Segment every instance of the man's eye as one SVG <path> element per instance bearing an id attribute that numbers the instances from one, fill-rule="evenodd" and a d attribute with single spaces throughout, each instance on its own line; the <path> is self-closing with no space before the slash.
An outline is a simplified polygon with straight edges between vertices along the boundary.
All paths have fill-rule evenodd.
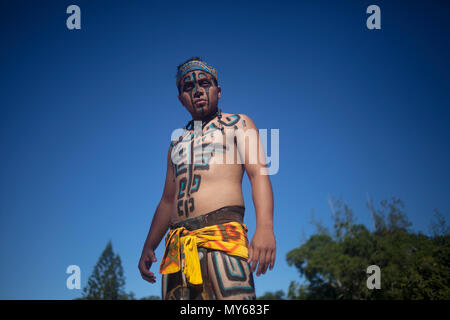
<path id="1" fill-rule="evenodd" d="M 205 85 L 208 86 L 211 84 L 207 81 L 204 81 L 200 83 L 202 84 L 200 85 L 205 86 Z"/>
<path id="2" fill-rule="evenodd" d="M 192 88 L 194 86 L 191 84 L 185 84 L 184 86 L 184 90 L 188 90 Z"/>

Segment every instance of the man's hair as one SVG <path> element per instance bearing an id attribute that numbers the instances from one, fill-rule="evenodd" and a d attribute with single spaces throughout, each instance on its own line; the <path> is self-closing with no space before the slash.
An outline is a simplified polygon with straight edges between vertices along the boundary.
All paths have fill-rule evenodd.
<path id="1" fill-rule="evenodd" d="M 192 57 L 181 64 L 177 66 L 177 74 L 178 72 L 182 66 L 191 61 L 199 61 L 206 62 L 199 57 Z M 212 79 L 216 87 L 218 86 L 218 83 L 214 76 Z M 178 85 L 178 89 L 179 95 L 181 92 L 180 85 L 179 87 Z M 180 82 L 181 84 L 181 81 Z"/>

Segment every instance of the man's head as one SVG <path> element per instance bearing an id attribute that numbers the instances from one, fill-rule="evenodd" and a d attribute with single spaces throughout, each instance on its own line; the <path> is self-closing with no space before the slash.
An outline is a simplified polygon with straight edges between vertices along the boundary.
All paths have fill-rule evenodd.
<path id="1" fill-rule="evenodd" d="M 221 96 L 221 88 L 218 84 L 216 70 L 197 57 L 195 57 L 188 60 L 184 63 L 178 66 L 177 76 L 178 98 L 182 104 L 190 113 L 195 120 L 202 119 L 214 112 L 216 112 L 218 105 L 218 101 Z"/>

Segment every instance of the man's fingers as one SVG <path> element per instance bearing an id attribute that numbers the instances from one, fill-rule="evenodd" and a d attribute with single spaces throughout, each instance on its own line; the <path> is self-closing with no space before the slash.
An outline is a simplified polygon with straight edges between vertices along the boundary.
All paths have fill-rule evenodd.
<path id="1" fill-rule="evenodd" d="M 154 283 L 156 281 L 156 277 L 155 277 L 154 273 L 151 272 L 145 268 L 141 268 L 143 267 L 141 265 L 139 269 L 141 274 L 141 275 L 144 280 Z"/>
<path id="2" fill-rule="evenodd" d="M 253 256 L 253 250 L 251 245 L 248 251 L 248 261 L 249 265 L 251 265 Z"/>
<path id="3" fill-rule="evenodd" d="M 147 258 L 141 258 L 141 260 L 139 262 L 138 267 L 141 271 L 144 270 L 149 270 L 152 264 L 152 260 L 151 262 L 150 258 L 146 257 Z"/>
<path id="4" fill-rule="evenodd" d="M 274 266 L 275 262 L 276 254 L 276 250 L 274 250 L 276 249 L 272 250 L 270 260 L 270 264 L 269 269 L 272 270 Z"/>
<path id="5" fill-rule="evenodd" d="M 263 262 L 261 270 L 261 274 L 265 274 L 269 265 L 271 256 L 271 250 L 266 250 L 264 255 L 263 258 Z"/>
<path id="6" fill-rule="evenodd" d="M 154 274 L 151 272 L 149 270 L 154 262 L 156 262 L 156 258 L 153 250 L 149 249 L 146 250 L 145 249 L 138 264 L 138 268 L 141 274 L 141 277 L 145 280 L 152 283 L 156 282 L 156 278 Z"/>
<path id="7" fill-rule="evenodd" d="M 141 275 L 151 278 L 152 277 L 154 277 L 154 274 L 151 272 L 145 269 L 140 269 Z"/>
<path id="8" fill-rule="evenodd" d="M 152 279 L 153 279 L 154 281 L 155 277 L 153 273 L 149 271 L 149 269 L 152 263 L 150 261 L 146 260 L 141 260 L 139 263 L 138 267 L 142 277 L 146 280 L 148 281 Z"/>
<path id="9" fill-rule="evenodd" d="M 256 268 L 258 264 L 260 252 L 260 250 L 254 247 L 252 255 L 252 259 L 251 268 L 252 272 L 255 272 Z"/>
<path id="10" fill-rule="evenodd" d="M 151 272 L 147 271 L 148 272 L 141 272 L 142 277 L 143 277 L 150 279 L 156 279 L 155 275 Z"/>
<path id="11" fill-rule="evenodd" d="M 259 259 L 258 257 L 259 263 L 258 269 L 256 274 L 258 277 L 261 273 L 266 267 L 266 256 L 267 250 L 261 250 L 259 254 Z"/>
<path id="12" fill-rule="evenodd" d="M 156 281 L 156 277 L 154 276 L 149 276 L 142 274 L 141 273 L 142 278 L 147 281 L 151 283 L 155 283 Z"/>

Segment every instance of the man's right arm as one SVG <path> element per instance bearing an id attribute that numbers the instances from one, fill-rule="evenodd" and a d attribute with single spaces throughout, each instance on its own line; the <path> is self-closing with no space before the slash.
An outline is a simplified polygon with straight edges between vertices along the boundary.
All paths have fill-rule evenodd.
<path id="1" fill-rule="evenodd" d="M 150 229 L 144 245 L 138 267 L 140 271 L 142 278 L 147 281 L 154 283 L 156 278 L 154 274 L 149 270 L 153 262 L 156 262 L 156 258 L 154 252 L 167 231 L 169 227 L 171 217 L 173 202 L 175 194 L 175 181 L 171 158 L 172 145 L 168 150 L 167 163 L 166 176 L 163 194 L 153 217 Z"/>

